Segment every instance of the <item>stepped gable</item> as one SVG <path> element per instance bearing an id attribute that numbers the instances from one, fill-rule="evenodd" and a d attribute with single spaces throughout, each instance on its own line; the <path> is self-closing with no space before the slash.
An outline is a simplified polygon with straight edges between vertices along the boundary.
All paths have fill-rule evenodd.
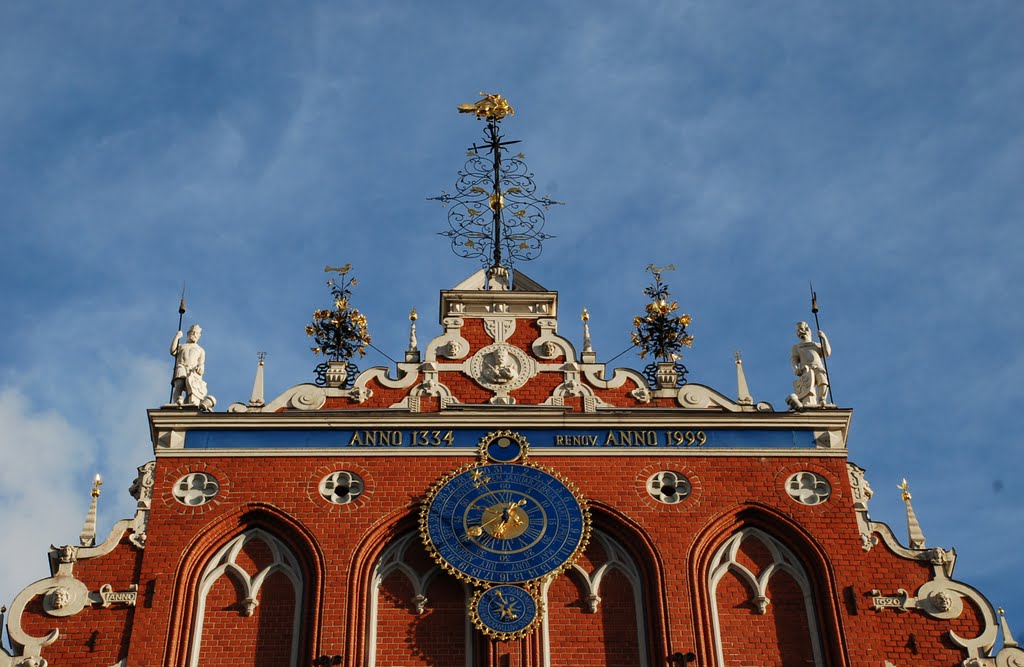
<path id="1" fill-rule="evenodd" d="M 349 388 L 305 384 L 296 386 L 257 410 L 264 412 L 296 410 L 334 410 L 402 407 L 412 412 L 437 412 L 456 404 L 550 406 L 576 412 L 593 412 L 609 408 L 668 408 L 728 411 L 770 411 L 768 404 L 742 405 L 708 387 L 695 384 L 650 387 L 642 374 L 630 368 L 609 369 L 591 352 L 578 353 L 572 342 L 558 333 L 558 295 L 515 270 L 512 290 L 487 289 L 485 270 L 480 270 L 452 289 L 441 291 L 439 317 L 443 332 L 419 350 L 409 350 L 406 362 L 398 362 L 395 377 L 387 367 L 373 367 L 358 374 Z M 236 404 L 232 411 L 254 411 L 250 406 Z"/>

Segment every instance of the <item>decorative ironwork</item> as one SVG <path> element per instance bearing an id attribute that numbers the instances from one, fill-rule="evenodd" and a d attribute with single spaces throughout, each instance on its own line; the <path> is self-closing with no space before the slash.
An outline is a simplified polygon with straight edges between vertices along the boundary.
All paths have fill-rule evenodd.
<path id="1" fill-rule="evenodd" d="M 345 376 L 339 387 L 342 389 L 349 389 L 353 387 L 356 379 L 359 374 L 359 370 L 357 365 L 348 361 L 345 365 Z M 326 361 L 321 363 L 314 368 L 314 383 L 318 386 L 325 387 L 328 383 L 328 372 L 330 368 L 330 362 Z"/>
<path id="2" fill-rule="evenodd" d="M 659 384 L 659 372 L 661 369 L 658 363 L 652 363 L 645 366 L 641 372 L 651 387 L 657 387 Z M 680 361 L 674 361 L 672 369 L 676 377 L 674 384 L 677 389 L 683 386 L 687 383 L 686 377 L 688 370 L 684 364 Z"/>
<path id="3" fill-rule="evenodd" d="M 646 269 L 654 275 L 655 282 L 644 289 L 644 294 L 652 300 L 646 305 L 644 314 L 636 316 L 633 323 L 635 329 L 631 334 L 631 339 L 634 345 L 640 347 L 640 357 L 644 358 L 649 355 L 664 362 L 672 362 L 674 372 L 679 375 L 675 382 L 677 387 L 684 385 L 688 371 L 680 360 L 682 347 L 692 347 L 693 336 L 687 333 L 686 328 L 691 322 L 691 317 L 684 313 L 674 314 L 679 308 L 677 301 L 670 301 L 668 284 L 662 281 L 662 272 L 675 267 L 656 267 L 651 265 Z M 652 386 L 657 386 L 659 363 L 653 363 L 644 368 L 644 374 Z"/>
<path id="4" fill-rule="evenodd" d="M 326 386 L 329 361 L 348 361 L 355 355 L 364 356 L 365 347 L 370 344 L 371 339 L 368 333 L 366 317 L 350 305 L 352 289 L 357 283 L 356 279 L 348 275 L 351 270 L 351 265 L 347 263 L 341 267 L 325 266 L 325 272 L 337 272 L 340 276 L 327 280 L 334 302 L 334 309 L 316 309 L 313 314 L 313 321 L 305 327 L 306 334 L 314 339 L 315 345 L 310 348 L 316 356 L 324 356 L 328 360 L 315 367 L 316 383 L 320 386 Z M 344 387 L 350 387 L 359 369 L 350 361 L 346 366 L 347 374 Z"/>
<path id="5" fill-rule="evenodd" d="M 499 130 L 499 121 L 515 112 L 502 96 L 482 93 L 483 99 L 475 103 L 459 105 L 459 112 L 472 114 L 487 121 L 482 145 L 475 144 L 468 149 L 468 160 L 458 174 L 455 193 L 442 192 L 440 196 L 427 198 L 449 206 L 448 221 L 450 229 L 438 234 L 449 237 L 453 251 L 460 257 L 480 259 L 485 268 L 510 267 L 516 261 L 530 261 L 541 254 L 543 242 L 553 236 L 543 232 L 545 213 L 550 206 L 563 204 L 547 196 L 537 197 L 533 174 L 524 163 L 525 155 L 521 153 L 511 156 L 503 154 L 509 146 L 520 142 L 516 140 L 506 141 Z"/>

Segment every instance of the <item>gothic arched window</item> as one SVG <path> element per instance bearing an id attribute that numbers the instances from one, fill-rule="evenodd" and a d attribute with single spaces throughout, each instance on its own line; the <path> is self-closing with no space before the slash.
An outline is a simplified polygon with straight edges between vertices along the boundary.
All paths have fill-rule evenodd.
<path id="1" fill-rule="evenodd" d="M 811 582 L 802 563 L 785 545 L 764 531 L 749 526 L 737 532 L 718 549 L 711 562 L 708 575 L 708 588 L 712 605 L 715 647 L 718 667 L 743 667 L 747 665 L 811 665 L 823 667 L 824 661 Z"/>
<path id="2" fill-rule="evenodd" d="M 220 663 L 223 659 L 210 657 L 229 647 L 233 657 L 243 664 L 298 667 L 298 663 L 303 585 L 303 577 L 295 556 L 285 544 L 271 534 L 259 529 L 251 529 L 237 536 L 216 552 L 204 568 L 199 581 L 192 644 L 187 665 L 191 667 Z"/>

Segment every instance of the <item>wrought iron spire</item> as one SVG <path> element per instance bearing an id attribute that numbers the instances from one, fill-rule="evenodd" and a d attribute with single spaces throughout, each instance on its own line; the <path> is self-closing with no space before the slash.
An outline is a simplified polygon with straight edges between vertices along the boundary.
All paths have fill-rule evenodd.
<path id="1" fill-rule="evenodd" d="M 547 196 L 537 197 L 534 177 L 525 164 L 523 154 L 506 155 L 505 151 L 520 140 L 506 140 L 498 127 L 501 120 L 515 112 L 506 99 L 497 94 L 480 93 L 484 97 L 476 103 L 459 105 L 459 113 L 471 113 L 487 123 L 484 132 L 484 141 L 469 148 L 465 165 L 458 173 L 456 192 L 428 198 L 450 207 L 448 215 L 449 230 L 439 233 L 451 239 L 452 250 L 460 257 L 478 258 L 488 270 L 509 269 L 515 261 L 529 261 L 540 255 L 543 241 L 553 237 L 543 232 L 545 212 L 551 205 L 562 204 Z"/>

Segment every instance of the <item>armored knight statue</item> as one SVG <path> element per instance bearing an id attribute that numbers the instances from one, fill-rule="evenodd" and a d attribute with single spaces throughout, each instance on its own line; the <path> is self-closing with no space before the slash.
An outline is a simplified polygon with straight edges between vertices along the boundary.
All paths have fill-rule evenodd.
<path id="1" fill-rule="evenodd" d="M 216 404 L 215 398 L 208 393 L 207 385 L 203 378 L 205 370 L 205 350 L 197 343 L 203 331 L 197 323 L 188 329 L 187 342 L 180 342 L 184 334 L 179 329 L 170 346 L 169 353 L 176 358 L 172 382 L 171 404 L 179 406 L 193 406 L 208 411 Z"/>
<path id="2" fill-rule="evenodd" d="M 791 362 L 796 378 L 793 384 L 795 392 L 787 397 L 787 403 L 794 409 L 833 407 L 828 401 L 829 381 L 824 361 L 831 353 L 831 348 L 827 337 L 823 331 L 818 331 L 820 343 L 813 341 L 808 323 L 802 321 L 797 324 L 796 333 L 799 340 L 791 349 Z"/>

